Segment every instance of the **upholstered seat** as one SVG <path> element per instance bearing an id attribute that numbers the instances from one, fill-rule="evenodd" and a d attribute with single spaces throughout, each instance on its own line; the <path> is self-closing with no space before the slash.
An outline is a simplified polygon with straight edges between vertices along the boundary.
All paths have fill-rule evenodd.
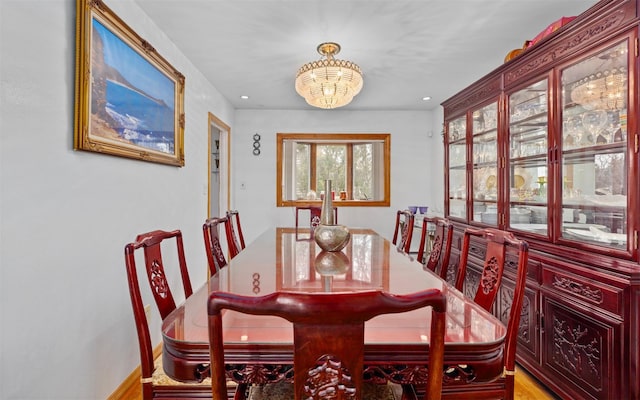
<path id="1" fill-rule="evenodd" d="M 177 381 L 168 376 L 165 372 L 163 368 L 162 359 L 162 354 L 154 360 L 154 370 L 152 376 L 153 385 L 158 387 L 161 386 L 181 386 L 186 387 L 190 386 L 199 387 L 204 387 L 209 392 L 211 384 L 211 378 L 206 378 L 201 382 L 185 382 Z M 227 385 L 229 386 L 235 384 L 232 382 L 228 382 Z"/>
<path id="2" fill-rule="evenodd" d="M 283 382 L 282 383 L 263 385 L 255 385 L 250 387 L 246 400 L 290 400 L 294 399 L 294 391 L 292 384 Z M 362 400 L 402 400 L 402 386 L 395 384 L 379 385 L 366 383 L 363 385 Z"/>

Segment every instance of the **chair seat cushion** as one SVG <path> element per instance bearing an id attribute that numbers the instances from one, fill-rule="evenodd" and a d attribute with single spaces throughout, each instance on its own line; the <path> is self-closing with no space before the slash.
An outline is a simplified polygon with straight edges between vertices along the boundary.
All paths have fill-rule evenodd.
<path id="1" fill-rule="evenodd" d="M 211 379 L 207 378 L 201 382 L 185 382 L 177 381 L 173 379 L 166 375 L 163 368 L 162 359 L 162 354 L 154 360 L 154 371 L 152 375 L 152 381 L 154 386 L 164 386 L 187 385 L 198 386 L 211 387 Z"/>
<path id="2" fill-rule="evenodd" d="M 249 389 L 247 400 L 289 400 L 294 399 L 294 395 L 293 384 L 285 382 L 262 385 L 252 385 Z M 365 383 L 363 386 L 363 394 L 362 399 L 371 400 L 400 400 L 402 396 L 402 386 L 394 384 L 381 385 L 371 384 Z"/>
<path id="3" fill-rule="evenodd" d="M 211 378 L 206 378 L 201 382 L 185 382 L 177 381 L 173 379 L 166 375 L 163 368 L 162 361 L 162 354 L 154 360 L 154 371 L 152 375 L 152 380 L 153 386 L 184 386 L 201 387 L 209 393 L 211 389 Z M 232 388 L 237 386 L 237 383 L 227 379 L 227 387 Z"/>

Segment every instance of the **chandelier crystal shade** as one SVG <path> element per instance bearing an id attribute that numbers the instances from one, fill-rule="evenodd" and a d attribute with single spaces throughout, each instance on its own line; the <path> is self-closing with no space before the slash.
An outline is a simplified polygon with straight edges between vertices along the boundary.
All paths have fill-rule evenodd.
<path id="1" fill-rule="evenodd" d="M 312 106 L 325 109 L 331 109 L 341 107 L 350 103 L 354 97 L 361 91 L 363 84 L 362 74 L 359 66 L 351 61 L 339 60 L 333 58 L 340 50 L 340 44 L 328 42 L 319 45 L 316 51 L 327 58 L 304 64 L 298 71 L 295 82 L 296 91 Z"/>
<path id="2" fill-rule="evenodd" d="M 628 73 L 625 67 L 619 67 L 596 72 L 590 75 L 573 84 L 571 88 L 571 100 L 590 110 L 596 109 L 613 110 L 626 106 L 626 99 L 627 77 Z"/>

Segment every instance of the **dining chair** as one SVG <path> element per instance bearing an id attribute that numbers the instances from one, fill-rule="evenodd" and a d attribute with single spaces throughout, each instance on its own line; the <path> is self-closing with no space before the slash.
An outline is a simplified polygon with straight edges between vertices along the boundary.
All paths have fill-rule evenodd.
<path id="1" fill-rule="evenodd" d="M 143 249 L 145 271 L 155 303 L 162 319 L 177 308 L 175 299 L 169 286 L 165 270 L 165 263 L 162 256 L 162 244 L 175 239 L 177 250 L 177 262 L 182 280 L 182 287 L 185 298 L 190 297 L 193 292 L 188 273 L 184 252 L 182 234 L 180 230 L 168 231 L 157 230 L 138 235 L 134 242 L 127 244 L 124 249 L 129 290 L 138 337 L 141 361 L 141 378 L 143 399 L 148 400 L 160 397 L 201 398 L 211 397 L 209 379 L 199 383 L 184 383 L 173 380 L 164 373 L 162 366 L 162 355 L 155 360 L 152 345 L 152 341 L 142 296 L 138 280 L 136 257 L 137 250 Z M 169 265 L 176 264 L 172 261 Z"/>
<path id="2" fill-rule="evenodd" d="M 363 384 L 364 342 L 365 321 L 382 314 L 405 312 L 425 307 L 431 307 L 431 328 L 429 338 L 429 368 L 428 381 L 425 387 L 430 399 L 440 399 L 443 375 L 446 296 L 436 288 L 405 295 L 392 295 L 382 291 L 321 293 L 279 292 L 259 297 L 238 295 L 226 292 L 214 292 L 210 294 L 208 305 L 209 343 L 213 399 L 220 399 L 227 395 L 223 340 L 224 324 L 223 309 L 249 314 L 279 316 L 293 323 L 294 382 L 269 383 L 259 374 L 254 374 L 255 380 L 246 392 L 236 392 L 236 399 L 260 400 L 265 399 L 340 399 L 373 400 L 395 398 L 390 385 Z"/>
<path id="3" fill-rule="evenodd" d="M 227 263 L 221 244 L 219 234 L 219 227 L 220 225 L 224 226 L 227 221 L 227 217 L 214 217 L 206 220 L 202 227 L 205 247 L 208 263 L 210 275 L 211 276 L 215 275 L 220 269 L 227 265 Z"/>
<path id="4" fill-rule="evenodd" d="M 507 331 L 505 339 L 504 372 L 500 380 L 492 383 L 494 395 L 498 393 L 503 398 L 509 400 L 514 399 L 515 360 L 522 308 L 524 299 L 528 258 L 528 243 L 515 237 L 512 233 L 492 228 L 479 229 L 475 228 L 467 228 L 464 233 L 456 283 L 456 288 L 462 292 L 468 268 L 472 237 L 481 238 L 486 243 L 483 265 L 473 300 L 489 312 L 493 308 L 498 292 L 502 292 L 501 309 L 499 313 L 500 318 L 507 326 Z M 517 262 L 514 266 L 515 281 L 506 286 L 502 285 L 503 274 L 507 263 L 507 251 L 510 255 L 517 256 Z M 474 392 L 474 398 L 482 398 L 481 393 L 486 391 Z M 451 398 L 459 398 L 460 392 L 451 393 Z M 470 390 L 474 390 L 472 385 L 468 385 Z M 509 299 L 512 303 L 508 306 Z"/>
<path id="5" fill-rule="evenodd" d="M 225 223 L 225 229 L 229 253 L 229 256 L 232 260 L 239 252 L 245 248 L 245 244 L 241 226 L 240 221 L 239 212 L 236 210 L 230 210 L 226 212 L 227 221 Z"/>
<path id="6" fill-rule="evenodd" d="M 438 274 L 442 278 L 446 280 L 453 239 L 453 225 L 448 219 L 440 217 L 424 217 L 422 223 L 421 236 L 418 249 L 417 260 L 422 263 L 425 267 Z M 426 250 L 430 250 L 429 251 L 425 259 Z M 425 249 L 428 245 L 431 249 Z"/>
<path id="7" fill-rule="evenodd" d="M 414 214 L 407 210 L 397 210 L 394 233 L 392 243 L 397 246 L 398 250 L 408 254 L 410 251 L 412 237 L 414 225 Z"/>

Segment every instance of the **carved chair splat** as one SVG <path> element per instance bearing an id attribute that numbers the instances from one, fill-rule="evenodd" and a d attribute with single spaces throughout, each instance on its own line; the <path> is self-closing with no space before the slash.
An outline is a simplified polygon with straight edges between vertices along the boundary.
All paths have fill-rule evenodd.
<path id="1" fill-rule="evenodd" d="M 230 210 L 226 212 L 226 216 L 225 229 L 228 246 L 229 253 L 229 257 L 232 259 L 241 251 L 245 248 L 245 243 L 242 230 L 239 214 L 238 210 Z"/>
<path id="2" fill-rule="evenodd" d="M 414 225 L 414 214 L 407 210 L 397 210 L 394 232 L 392 243 L 397 246 L 398 250 L 408 254 L 410 250 L 411 243 Z"/>
<path id="3" fill-rule="evenodd" d="M 211 276 L 215 274 L 223 267 L 227 265 L 227 263 L 221 244 L 219 234 L 219 227 L 220 225 L 224 226 L 227 222 L 227 217 L 214 217 L 206 220 L 202 228 L 205 247 L 210 273 Z"/>
<path id="4" fill-rule="evenodd" d="M 438 273 L 441 278 L 446 279 L 447 270 L 451 253 L 453 234 L 453 224 L 447 219 L 439 217 L 424 217 L 422 223 L 421 236 L 417 256 L 417 260 L 422 263 L 425 256 L 427 243 L 430 233 L 429 228 L 429 224 L 434 224 L 434 229 L 431 240 L 431 248 L 424 266 L 434 272 Z"/>

